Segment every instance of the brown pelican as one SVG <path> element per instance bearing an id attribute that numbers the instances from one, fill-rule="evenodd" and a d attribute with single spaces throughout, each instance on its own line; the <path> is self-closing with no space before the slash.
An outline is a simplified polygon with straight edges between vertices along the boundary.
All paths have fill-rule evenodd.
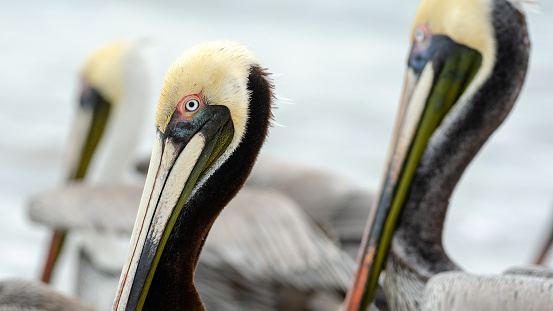
<path id="1" fill-rule="evenodd" d="M 142 197 L 113 310 L 205 310 L 193 281 L 194 271 L 207 235 L 216 218 L 224 207 L 243 185 L 264 142 L 272 115 L 271 110 L 273 96 L 271 83 L 259 60 L 243 46 L 228 42 L 218 42 L 197 46 L 186 52 L 170 67 L 163 84 L 156 116 L 156 137 L 146 183 Z"/>
<path id="2" fill-rule="evenodd" d="M 377 284 L 380 271 L 386 261 L 385 290 L 391 310 L 550 310 L 553 303 L 553 280 L 547 278 L 547 274 L 532 269 L 496 276 L 476 276 L 461 271 L 446 254 L 442 245 L 442 230 L 450 196 L 466 167 L 488 138 L 507 116 L 517 97 L 525 78 L 529 54 L 529 42 L 524 14 L 519 7 L 520 3 L 501 0 L 425 0 L 418 8 L 411 33 L 412 46 L 409 57 L 403 95 L 389 155 L 388 165 L 375 212 L 369 219 L 369 227 L 358 260 L 359 266 L 353 286 L 348 294 L 345 311 L 364 310 L 372 299 L 373 290 Z M 537 274 L 543 277 L 529 276 L 520 274 Z"/>
<path id="3" fill-rule="evenodd" d="M 104 46 L 93 53 L 84 64 L 81 73 L 80 101 L 71 131 L 67 164 L 67 180 L 71 182 L 85 179 L 89 182 L 98 183 L 108 183 L 121 182 L 127 165 L 133 157 L 133 149 L 139 139 L 139 135 L 127 135 L 128 128 L 137 128 L 141 124 L 147 105 L 149 93 L 148 85 L 147 62 L 142 52 L 144 44 L 139 41 L 121 41 Z M 61 251 L 68 232 L 57 228 L 52 236 L 46 261 L 41 278 L 43 282 L 49 283 L 58 257 Z"/>

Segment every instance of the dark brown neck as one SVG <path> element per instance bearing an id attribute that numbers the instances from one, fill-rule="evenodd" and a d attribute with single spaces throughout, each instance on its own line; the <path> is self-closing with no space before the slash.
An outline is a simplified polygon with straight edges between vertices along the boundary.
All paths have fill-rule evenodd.
<path id="1" fill-rule="evenodd" d="M 231 156 L 205 182 L 190 198 L 185 205 L 168 240 L 154 277 L 145 303 L 144 310 L 169 311 L 185 310 L 189 311 L 204 310 L 200 297 L 193 283 L 194 271 L 205 240 L 214 221 L 224 207 L 234 196 L 243 185 L 251 170 L 266 136 L 272 115 L 271 111 L 272 99 L 272 86 L 267 79 L 268 74 L 258 67 L 252 67 L 249 77 L 248 88 L 251 92 L 249 117 L 246 132 L 240 144 Z"/>
<path id="2" fill-rule="evenodd" d="M 442 245 L 442 232 L 447 209 L 452 192 L 467 166 L 489 137 L 508 115 L 518 95 L 524 80 L 528 62 L 529 48 L 524 16 L 509 3 L 503 0 L 496 0 L 493 13 L 493 21 L 497 46 L 496 62 L 489 78 L 477 92 L 466 102 L 457 103 L 450 113 L 456 114 L 445 119 L 429 141 L 413 180 L 402 215 L 400 217 L 393 244 L 392 251 L 399 260 L 416 272 L 424 279 L 436 273 L 457 268 L 446 255 Z"/>

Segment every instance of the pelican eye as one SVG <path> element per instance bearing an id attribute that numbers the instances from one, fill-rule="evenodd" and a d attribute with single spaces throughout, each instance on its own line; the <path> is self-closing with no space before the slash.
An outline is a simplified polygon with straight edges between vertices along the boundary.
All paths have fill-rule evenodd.
<path id="1" fill-rule="evenodd" d="M 422 43 L 425 39 L 425 35 L 424 30 L 420 27 L 418 27 L 415 31 L 414 36 L 415 40 L 419 43 Z"/>
<path id="2" fill-rule="evenodd" d="M 198 109 L 200 105 L 198 100 L 194 99 L 191 99 L 187 101 L 185 105 L 186 111 L 190 112 L 194 112 Z"/>

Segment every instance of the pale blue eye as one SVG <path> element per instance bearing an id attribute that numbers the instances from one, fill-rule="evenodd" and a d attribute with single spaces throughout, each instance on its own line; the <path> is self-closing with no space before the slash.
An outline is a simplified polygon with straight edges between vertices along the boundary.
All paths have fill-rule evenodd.
<path id="1" fill-rule="evenodd" d="M 188 112 L 192 112 L 196 111 L 199 107 L 199 103 L 198 100 L 194 99 L 190 99 L 186 104 L 185 107 Z"/>

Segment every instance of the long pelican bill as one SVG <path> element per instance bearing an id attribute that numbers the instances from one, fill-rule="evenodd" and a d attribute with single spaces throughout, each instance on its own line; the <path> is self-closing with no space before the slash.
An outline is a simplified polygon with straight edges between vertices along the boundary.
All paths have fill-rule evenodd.
<path id="1" fill-rule="evenodd" d="M 113 310 L 141 310 L 143 306 L 157 266 L 160 260 L 165 246 L 180 213 L 186 210 L 185 204 L 191 195 L 192 189 L 208 174 L 214 163 L 224 152 L 234 136 L 234 128 L 228 108 L 216 105 L 203 107 L 188 128 L 179 128 L 171 127 L 171 133 L 163 133 L 158 129 L 146 182 L 132 236 L 126 261 L 120 281 L 119 287 L 114 304 Z"/>
<path id="2" fill-rule="evenodd" d="M 91 162 L 94 152 L 102 137 L 112 109 L 112 104 L 101 95 L 94 87 L 90 86 L 85 78 L 82 78 L 81 84 L 81 91 L 79 107 L 76 113 L 77 114 L 71 132 L 72 140 L 70 144 L 71 148 L 81 148 L 76 152 L 69 152 L 74 158 L 69 159 L 69 170 L 67 178 L 70 180 L 80 180 L 84 178 Z"/>
<path id="3" fill-rule="evenodd" d="M 454 41 L 446 35 L 432 35 L 426 24 L 416 26 L 410 55 L 401 102 L 388 157 L 388 162 L 379 198 L 376 202 L 377 206 L 370 215 L 358 259 L 358 267 L 353 284 L 346 298 L 345 311 L 366 310 L 373 299 L 379 276 L 390 247 L 395 227 L 420 159 L 431 137 L 444 118 L 465 92 L 482 65 L 482 55 L 474 49 Z"/>
<path id="4" fill-rule="evenodd" d="M 101 95 L 94 87 L 89 84 L 85 78 L 82 78 L 80 100 L 76 116 L 70 133 L 71 137 L 70 148 L 79 148 L 69 152 L 67 179 L 69 181 L 75 181 L 84 179 L 91 162 L 94 151 L 99 143 L 104 131 L 110 115 L 112 104 Z M 46 260 L 41 277 L 41 281 L 48 283 L 50 280 L 67 235 L 66 231 L 58 230 L 54 230 L 50 243 Z"/>

